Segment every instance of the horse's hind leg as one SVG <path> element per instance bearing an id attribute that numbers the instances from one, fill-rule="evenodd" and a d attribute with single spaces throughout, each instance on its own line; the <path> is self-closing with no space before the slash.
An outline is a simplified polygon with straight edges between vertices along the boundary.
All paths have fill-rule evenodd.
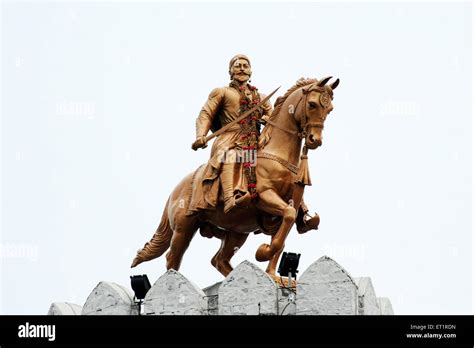
<path id="1" fill-rule="evenodd" d="M 183 256 L 196 232 L 198 227 L 197 219 L 193 216 L 184 216 L 184 214 L 178 214 L 172 227 L 174 231 L 173 236 L 171 240 L 170 249 L 166 255 L 167 263 L 167 269 L 179 270 L 180 266 Z"/>
<path id="2" fill-rule="evenodd" d="M 228 232 L 222 240 L 220 249 L 212 259 L 211 264 L 222 274 L 226 277 L 233 269 L 230 263 L 232 257 L 245 242 L 249 234 L 243 234 L 231 232 Z"/>

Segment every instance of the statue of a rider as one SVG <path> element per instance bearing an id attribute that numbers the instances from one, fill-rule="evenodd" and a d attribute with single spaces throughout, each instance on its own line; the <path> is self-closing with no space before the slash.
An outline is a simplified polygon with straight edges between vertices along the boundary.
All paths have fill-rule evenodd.
<path id="1" fill-rule="evenodd" d="M 315 138 L 320 138 L 325 118 L 332 109 L 332 90 L 337 87 L 339 80 L 326 87 L 329 78 L 300 80 L 282 97 L 276 101 L 276 110 L 274 116 L 269 100 L 276 90 L 266 97 L 260 94 L 257 89 L 249 84 L 252 72 L 249 58 L 240 54 L 233 57 L 229 63 L 230 85 L 212 90 L 196 121 L 196 139 L 192 145 L 193 150 L 206 147 L 208 141 L 215 137 L 209 161 L 187 176 L 178 184 L 170 195 L 164 209 L 162 219 L 152 239 L 139 249 L 131 267 L 161 256 L 167 250 L 167 268 L 178 270 L 184 253 L 197 230 L 205 237 L 222 239 L 221 247 L 211 262 L 225 277 L 232 271 L 230 259 L 237 249 L 241 247 L 250 233 L 264 233 L 272 236 L 271 244 L 263 244 L 257 249 L 256 258 L 260 261 L 270 261 L 266 272 L 274 274 L 279 255 L 283 250 L 285 240 L 294 223 L 299 234 L 318 228 L 319 215 L 310 216 L 303 200 L 304 187 L 311 184 L 307 156 L 308 150 L 319 146 Z M 279 149 L 282 153 L 289 147 L 290 138 L 293 145 L 293 157 L 291 162 L 278 156 Z M 259 171 L 259 195 L 257 199 L 257 149 L 262 162 Z M 283 105 L 288 105 L 288 111 L 284 110 L 285 118 L 279 118 L 284 127 L 277 122 Z M 294 108 L 286 98 L 297 98 L 298 92 L 299 101 Z M 267 128 L 262 131 L 259 150 L 260 125 L 267 123 Z M 290 137 L 270 132 L 275 129 L 291 135 Z M 295 111 L 302 100 L 301 111 L 295 117 Z M 274 153 L 267 152 L 272 141 Z M 298 132 L 288 126 L 302 128 Z M 307 110 L 315 108 L 312 112 L 308 114 Z M 297 164 L 295 156 L 300 157 Z M 208 136 L 210 130 L 214 133 Z"/>
<path id="2" fill-rule="evenodd" d="M 191 202 L 190 211 L 196 211 L 201 208 L 207 209 L 216 206 L 218 201 L 219 181 L 223 194 L 225 214 L 235 206 L 246 207 L 256 195 L 256 178 L 255 171 L 257 147 L 260 130 L 260 124 L 265 122 L 272 113 L 272 106 L 268 100 L 259 108 L 241 121 L 235 124 L 228 130 L 217 137 L 213 144 L 210 159 L 204 170 L 202 177 L 202 187 L 195 188 L 198 192 L 193 195 L 196 200 Z M 195 150 L 206 147 L 206 136 L 210 130 L 214 132 L 231 122 L 259 103 L 265 96 L 259 93 L 257 88 L 249 84 L 252 72 L 250 59 L 241 53 L 231 59 L 229 63 L 230 84 L 224 87 L 216 88 L 211 92 L 196 121 L 196 140 L 191 147 Z"/>
<path id="3" fill-rule="evenodd" d="M 198 169 L 194 175 L 191 199 L 186 215 L 192 215 L 200 210 L 216 208 L 219 201 L 219 191 L 222 189 L 225 213 L 229 212 L 234 206 L 247 207 L 252 200 L 257 195 L 255 168 L 257 161 L 257 150 L 261 124 L 265 124 L 272 114 L 273 108 L 269 100 L 243 120 L 233 125 L 225 132 L 219 135 L 213 144 L 210 159 L 207 164 Z M 212 90 L 196 121 L 196 139 L 192 146 L 194 150 L 207 147 L 206 136 L 210 130 L 214 132 L 227 125 L 257 104 L 266 97 L 258 92 L 257 88 L 249 84 L 252 73 L 250 59 L 241 53 L 231 59 L 229 63 L 229 72 L 231 81 L 229 85 Z M 312 229 L 316 229 L 319 222 L 318 214 L 308 220 L 308 209 L 302 200 L 296 223 L 298 231 L 302 233 Z"/>

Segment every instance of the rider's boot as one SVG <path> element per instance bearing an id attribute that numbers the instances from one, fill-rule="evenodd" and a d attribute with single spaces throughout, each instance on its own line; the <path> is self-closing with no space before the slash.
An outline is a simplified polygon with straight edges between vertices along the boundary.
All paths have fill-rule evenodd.
<path id="1" fill-rule="evenodd" d="M 224 164 L 220 175 L 221 186 L 223 191 L 224 205 L 224 213 L 228 212 L 235 206 L 244 207 L 248 207 L 252 200 L 250 192 L 234 191 L 234 167 L 230 165 Z"/>

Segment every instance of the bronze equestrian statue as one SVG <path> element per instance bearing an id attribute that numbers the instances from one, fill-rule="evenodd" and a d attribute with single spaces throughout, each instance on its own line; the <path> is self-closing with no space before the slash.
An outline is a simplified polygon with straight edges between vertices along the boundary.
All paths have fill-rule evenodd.
<path id="1" fill-rule="evenodd" d="M 303 200 L 304 187 L 311 184 L 308 168 L 307 157 L 308 150 L 315 149 L 322 144 L 322 132 L 327 115 L 332 111 L 333 90 L 339 85 L 339 78 L 329 85 L 330 77 L 320 79 L 300 79 L 281 97 L 277 98 L 274 110 L 265 96 L 259 93 L 257 88 L 250 85 L 251 67 L 249 58 L 244 55 L 237 55 L 231 59 L 229 66 L 231 81 L 228 87 L 216 88 L 211 92 L 196 121 L 196 141 L 191 145 L 194 150 L 206 147 L 210 138 L 218 135 L 213 144 L 209 162 L 184 178 L 173 191 L 167 201 L 161 221 L 152 239 L 137 252 L 131 267 L 158 257 L 166 251 L 167 269 L 179 270 L 182 258 L 197 230 L 205 237 L 221 239 L 221 247 L 210 262 L 225 277 L 233 270 L 230 261 L 235 253 L 244 243 L 250 233 L 262 233 L 271 235 L 271 244 L 261 244 L 256 253 L 256 260 L 261 261 L 270 261 L 265 272 L 273 276 L 287 236 L 295 222 L 299 233 L 304 233 L 319 226 L 319 215 L 310 216 Z M 205 137 L 210 129 L 214 135 Z M 265 126 L 260 133 L 261 124 Z"/>
<path id="2" fill-rule="evenodd" d="M 269 118 L 273 109 L 269 100 L 258 109 L 247 118 L 235 124 L 217 138 L 212 147 L 211 156 L 204 175 L 205 189 L 214 190 L 203 194 L 207 199 L 192 205 L 191 209 L 195 211 L 216 206 L 218 194 L 218 185 L 211 185 L 219 177 L 224 199 L 224 212 L 226 213 L 236 205 L 246 207 L 255 195 L 255 155 L 257 147 L 259 128 L 257 124 Z M 229 62 L 229 71 L 231 82 L 229 86 L 214 89 L 210 94 L 196 121 L 196 140 L 192 146 L 193 149 L 206 146 L 206 135 L 211 128 L 215 131 L 238 118 L 241 114 L 260 102 L 263 97 L 256 88 L 248 83 L 251 76 L 251 69 L 250 60 L 244 55 L 237 55 Z"/>

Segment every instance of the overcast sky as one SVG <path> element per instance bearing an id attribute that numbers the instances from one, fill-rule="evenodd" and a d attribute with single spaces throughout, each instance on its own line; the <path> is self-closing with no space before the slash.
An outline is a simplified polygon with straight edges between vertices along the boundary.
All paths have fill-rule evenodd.
<path id="1" fill-rule="evenodd" d="M 342 81 L 335 93 L 334 110 L 326 122 L 323 146 L 310 154 L 309 162 L 313 185 L 305 191 L 310 210 L 321 215 L 320 229 L 301 236 L 292 229 L 285 250 L 301 253 L 300 273 L 324 254 L 338 261 L 353 277 L 370 276 L 378 296 L 390 297 L 396 314 L 472 314 L 473 289 L 472 198 L 472 5 L 468 3 L 259 3 L 223 4 L 92 2 L 74 4 L 8 1 L 2 4 L 2 149 L 1 314 L 45 314 L 53 301 L 70 301 L 81 305 L 98 282 L 106 279 L 129 287 L 129 275 L 146 273 L 153 283 L 166 270 L 163 258 L 128 269 L 137 249 L 150 239 L 159 222 L 168 195 L 182 177 L 207 160 L 211 148 L 194 152 L 189 148 L 195 137 L 195 118 L 212 88 L 228 84 L 228 60 L 238 52 L 252 58 L 253 82 L 264 94 L 281 85 L 280 96 L 300 77 L 338 76 Z M 221 242 L 196 236 L 185 256 L 180 272 L 203 288 L 223 278 L 209 263 Z M 234 266 L 246 259 L 254 262 L 256 248 L 269 237 L 252 235 L 233 260 Z"/>

